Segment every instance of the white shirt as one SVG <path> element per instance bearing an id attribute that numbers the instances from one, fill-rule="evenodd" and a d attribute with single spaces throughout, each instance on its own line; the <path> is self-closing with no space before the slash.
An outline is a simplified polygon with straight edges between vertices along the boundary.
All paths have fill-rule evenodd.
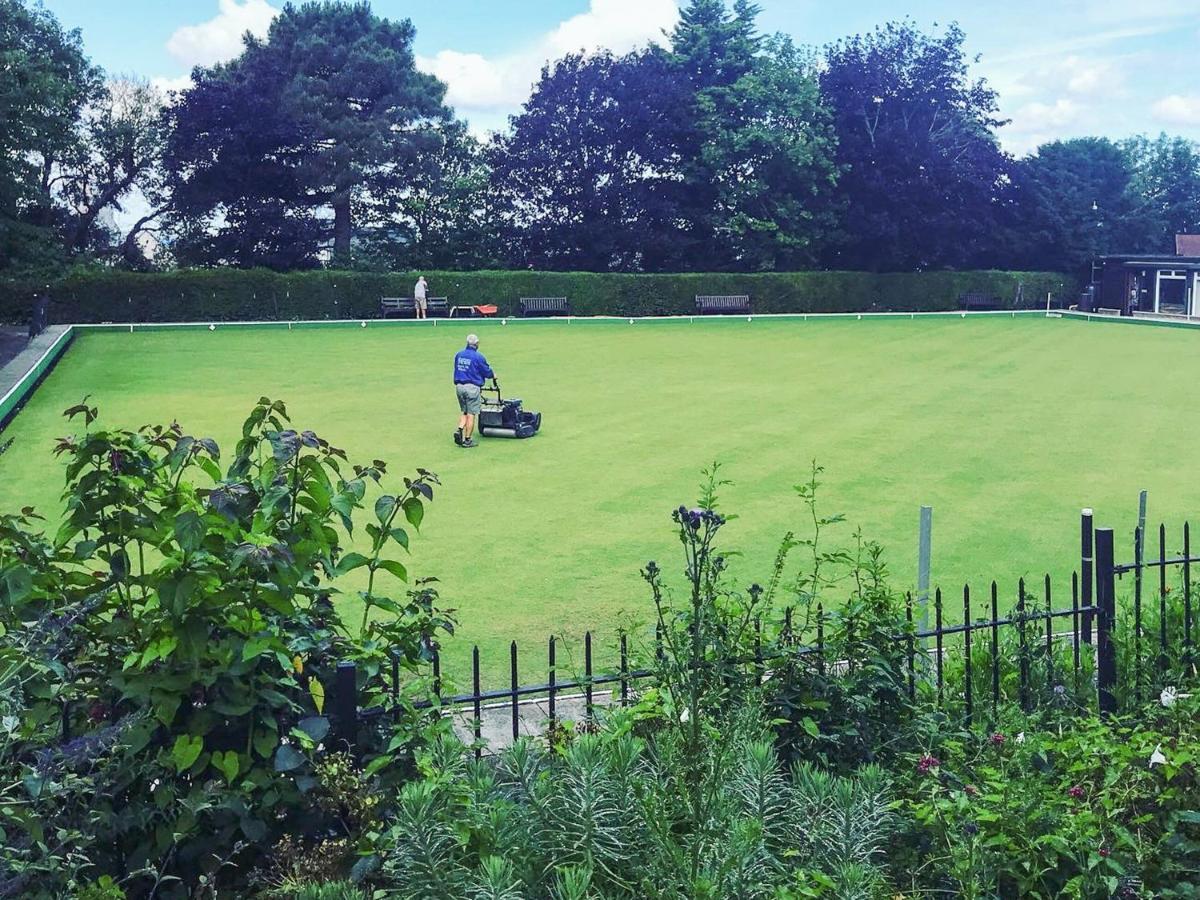
<path id="1" fill-rule="evenodd" d="M 426 299 L 426 283 L 424 279 L 420 279 L 416 284 L 414 290 L 414 298 L 419 299 Z"/>

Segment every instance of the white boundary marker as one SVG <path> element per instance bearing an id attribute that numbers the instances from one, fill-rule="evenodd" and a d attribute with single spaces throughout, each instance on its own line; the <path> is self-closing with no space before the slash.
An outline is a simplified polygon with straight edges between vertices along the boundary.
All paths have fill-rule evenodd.
<path id="1" fill-rule="evenodd" d="M 1163 317 L 1147 315 L 1125 316 L 1088 312 L 1076 310 L 1063 310 L 1058 317 L 1078 319 L 1089 321 L 1112 322 L 1121 324 L 1148 325 L 1183 328 L 1200 328 L 1200 319 L 1189 317 Z"/>
<path id="2" fill-rule="evenodd" d="M 1042 309 L 964 311 L 953 310 L 813 313 L 757 313 L 747 319 L 796 320 L 803 321 L 828 319 L 906 319 L 948 317 L 970 318 L 1003 316 L 1012 318 L 1045 315 Z M 199 320 L 179 322 L 141 323 L 118 322 L 96 323 L 77 323 L 69 327 L 83 331 L 130 330 L 165 330 L 189 328 L 208 328 L 287 327 L 290 331 L 295 326 L 352 326 L 362 323 L 362 318 L 348 319 L 298 320 L 263 320 L 216 322 Z M 666 322 L 726 321 L 741 320 L 741 314 L 696 316 L 681 314 L 675 315 L 630 317 L 619 316 L 515 318 L 512 323 L 539 324 Z M 489 323 L 510 324 L 508 316 L 503 318 L 437 319 L 414 320 L 386 319 L 369 320 L 369 324 L 382 327 L 434 327 L 438 324 L 460 324 L 471 329 Z"/>

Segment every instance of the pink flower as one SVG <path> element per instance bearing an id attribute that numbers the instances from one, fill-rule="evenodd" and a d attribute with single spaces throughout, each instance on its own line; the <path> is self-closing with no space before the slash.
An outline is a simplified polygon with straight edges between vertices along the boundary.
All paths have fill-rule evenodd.
<path id="1" fill-rule="evenodd" d="M 998 747 L 1003 745 L 1007 739 L 1002 733 L 997 732 L 992 734 L 989 740 L 991 744 Z"/>
<path id="2" fill-rule="evenodd" d="M 1069 797 L 1075 800 L 1082 800 L 1085 796 L 1085 792 L 1083 787 L 1079 785 L 1073 785 L 1067 792 Z"/>
<path id="3" fill-rule="evenodd" d="M 919 761 L 917 766 L 918 774 L 925 775 L 940 766 L 940 762 L 937 758 L 930 755 L 923 755 Z"/>

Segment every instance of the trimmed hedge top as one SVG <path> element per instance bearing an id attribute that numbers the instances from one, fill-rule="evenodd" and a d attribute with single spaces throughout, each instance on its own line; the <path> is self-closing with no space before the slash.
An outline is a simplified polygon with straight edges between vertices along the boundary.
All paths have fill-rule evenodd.
<path id="1" fill-rule="evenodd" d="M 267 270 L 217 269 L 145 274 L 113 270 L 98 270 L 75 274 L 50 285 L 52 321 L 63 323 L 287 320 L 377 318 L 380 296 L 411 296 L 418 274 L 425 274 L 431 296 L 447 296 L 451 305 L 497 304 L 502 315 L 516 315 L 519 297 L 567 296 L 576 316 L 629 316 L 691 314 L 695 295 L 750 294 L 755 313 L 794 313 L 951 310 L 964 292 L 983 292 L 996 297 L 1004 308 L 1042 306 L 1049 291 L 1059 298 L 1073 296 L 1077 287 L 1072 278 L 1061 274 L 989 271 L 901 273 L 840 272 L 647 274 L 511 271 L 369 273 L 345 271 L 275 272 Z M 0 314 L 6 322 L 27 322 L 33 295 L 45 286 L 19 283 L 0 283 Z"/>

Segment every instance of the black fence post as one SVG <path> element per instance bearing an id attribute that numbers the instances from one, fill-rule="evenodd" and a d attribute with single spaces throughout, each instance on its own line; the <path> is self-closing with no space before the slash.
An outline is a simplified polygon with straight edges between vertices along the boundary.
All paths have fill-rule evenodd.
<path id="1" fill-rule="evenodd" d="M 1045 646 L 1047 673 L 1047 686 L 1051 691 L 1055 686 L 1055 671 L 1053 645 L 1053 619 L 1052 584 L 1050 575 L 1047 573 L 1044 578 L 1045 606 L 1046 617 L 1045 622 Z"/>
<path id="2" fill-rule="evenodd" d="M 1019 580 L 1019 592 L 1017 608 L 1018 646 L 1019 670 L 1019 702 L 1022 712 L 1028 712 L 1030 708 L 1029 697 L 1029 651 L 1027 639 L 1026 602 L 1026 592 L 1024 579 Z"/>
<path id="3" fill-rule="evenodd" d="M 998 588 L 996 582 L 992 581 L 990 587 L 991 627 L 991 637 L 992 713 L 993 723 L 998 723 L 998 710 L 1000 694 L 999 628 Z"/>
<path id="4" fill-rule="evenodd" d="M 1190 528 L 1189 523 L 1185 521 L 1183 528 L 1183 554 L 1184 558 L 1183 571 L 1184 617 L 1184 654 L 1183 659 L 1185 667 L 1190 668 L 1192 660 L 1192 614 L 1191 591 L 1190 562 Z"/>
<path id="5" fill-rule="evenodd" d="M 1096 642 L 1097 650 L 1097 682 L 1099 711 L 1104 717 L 1117 712 L 1117 700 L 1116 696 L 1117 672 L 1116 648 L 1113 638 L 1113 631 L 1115 624 L 1115 575 L 1113 549 L 1113 532 L 1111 528 L 1103 528 L 1095 530 L 1096 563 L 1096 596 L 1098 609 Z"/>
<path id="6" fill-rule="evenodd" d="M 964 585 L 963 594 L 964 653 L 964 672 L 966 719 L 966 725 L 969 730 L 972 726 L 973 716 L 972 651 L 971 641 L 972 635 L 972 622 L 969 585 Z"/>
<path id="7" fill-rule="evenodd" d="M 516 640 L 510 643 L 510 675 L 511 695 L 510 699 L 511 727 L 512 738 L 515 743 L 519 738 L 519 732 L 520 718 L 519 703 L 518 648 Z"/>
<path id="8" fill-rule="evenodd" d="M 345 744 L 352 756 L 356 751 L 358 723 L 357 667 L 353 661 L 340 661 L 336 665 L 334 691 L 334 709 L 336 720 L 338 739 Z"/>
<path id="9" fill-rule="evenodd" d="M 1159 625 L 1160 651 L 1158 661 L 1158 667 L 1160 679 L 1165 676 L 1169 666 L 1168 649 L 1167 594 L 1168 596 L 1166 552 L 1166 533 L 1165 524 L 1160 524 L 1159 535 L 1159 566 L 1160 570 L 1159 607 L 1160 620 Z"/>
<path id="10" fill-rule="evenodd" d="M 477 760 L 481 758 L 482 752 L 482 721 L 480 659 L 479 647 L 475 644 L 472 651 L 473 689 L 473 717 L 474 755 Z"/>
<path id="11" fill-rule="evenodd" d="M 1093 532 L 1093 510 L 1085 507 L 1081 514 L 1081 566 L 1080 570 L 1081 592 L 1081 604 L 1084 609 L 1082 620 L 1083 633 L 1082 637 L 1083 643 L 1092 644 L 1093 613 L 1090 611 L 1094 604 L 1093 579 Z"/>
<path id="12" fill-rule="evenodd" d="M 594 719 L 593 676 L 592 634 L 589 629 L 585 634 L 585 717 L 588 724 L 593 724 Z"/>
<path id="13" fill-rule="evenodd" d="M 623 708 L 628 706 L 629 698 L 629 668 L 628 657 L 627 634 L 622 630 L 620 634 L 620 701 Z"/>
<path id="14" fill-rule="evenodd" d="M 1134 668 L 1134 699 L 1136 704 L 1141 704 L 1142 670 L 1142 659 L 1143 609 L 1142 605 L 1143 593 L 1143 560 L 1145 536 L 1141 525 L 1135 527 L 1134 538 L 1134 599 L 1133 603 L 1134 621 Z"/>
<path id="15" fill-rule="evenodd" d="M 556 643 L 554 635 L 548 638 L 548 731 L 553 734 L 556 724 Z"/>

